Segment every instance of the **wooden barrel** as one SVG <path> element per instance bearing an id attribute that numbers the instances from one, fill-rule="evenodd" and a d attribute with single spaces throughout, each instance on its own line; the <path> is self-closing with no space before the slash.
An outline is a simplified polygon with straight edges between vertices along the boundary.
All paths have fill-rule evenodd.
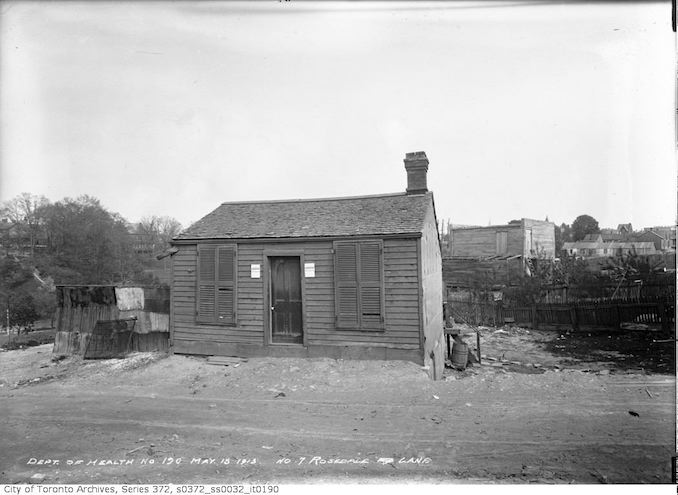
<path id="1" fill-rule="evenodd" d="M 468 344 L 462 343 L 455 341 L 452 350 L 452 366 L 458 367 L 465 368 L 467 364 L 468 358 Z"/>

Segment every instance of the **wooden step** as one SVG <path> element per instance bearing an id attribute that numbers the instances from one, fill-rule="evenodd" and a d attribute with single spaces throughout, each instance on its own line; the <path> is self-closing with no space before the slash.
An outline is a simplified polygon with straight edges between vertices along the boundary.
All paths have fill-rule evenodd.
<path id="1" fill-rule="evenodd" d="M 249 361 L 247 358 L 234 357 L 224 356 L 209 356 L 207 359 L 207 364 L 216 365 L 226 366 L 230 365 L 239 364 Z"/>

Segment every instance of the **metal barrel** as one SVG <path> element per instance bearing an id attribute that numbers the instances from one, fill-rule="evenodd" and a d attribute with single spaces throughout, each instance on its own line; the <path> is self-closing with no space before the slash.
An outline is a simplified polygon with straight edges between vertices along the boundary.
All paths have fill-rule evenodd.
<path id="1" fill-rule="evenodd" d="M 465 368 L 467 364 L 468 358 L 468 346 L 466 343 L 462 343 L 455 341 L 452 350 L 452 365 L 458 367 Z"/>

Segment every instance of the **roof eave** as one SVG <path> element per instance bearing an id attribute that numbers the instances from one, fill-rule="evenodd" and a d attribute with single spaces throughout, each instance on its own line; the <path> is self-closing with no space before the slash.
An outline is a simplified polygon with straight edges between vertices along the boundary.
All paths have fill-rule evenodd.
<path id="1" fill-rule="evenodd" d="M 266 243 L 277 242 L 291 242 L 322 241 L 352 239 L 385 238 L 422 238 L 422 232 L 409 232 L 381 234 L 377 233 L 349 235 L 315 236 L 298 236 L 256 237 L 200 237 L 173 239 L 170 245 L 183 245 L 201 243 L 242 243 L 247 242 L 251 243 L 258 242 Z"/>

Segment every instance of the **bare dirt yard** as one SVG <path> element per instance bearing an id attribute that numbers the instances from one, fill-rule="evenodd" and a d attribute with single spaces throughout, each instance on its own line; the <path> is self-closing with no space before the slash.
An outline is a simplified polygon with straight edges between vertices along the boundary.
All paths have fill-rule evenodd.
<path id="1" fill-rule="evenodd" d="M 498 330 L 481 328 L 481 362 L 463 371 L 448 369 L 444 380 L 432 382 L 418 364 L 402 362 L 256 358 L 227 366 L 209 365 L 204 358 L 140 353 L 121 359 L 86 361 L 76 357 L 52 361 L 51 344 L 0 352 L 0 483 L 95 483 L 368 482 L 391 483 L 420 482 L 447 483 L 670 483 L 671 458 L 675 449 L 675 344 L 652 343 L 656 335 L 645 332 L 564 334 L 507 327 Z M 475 337 L 466 339 L 474 348 Z"/>

